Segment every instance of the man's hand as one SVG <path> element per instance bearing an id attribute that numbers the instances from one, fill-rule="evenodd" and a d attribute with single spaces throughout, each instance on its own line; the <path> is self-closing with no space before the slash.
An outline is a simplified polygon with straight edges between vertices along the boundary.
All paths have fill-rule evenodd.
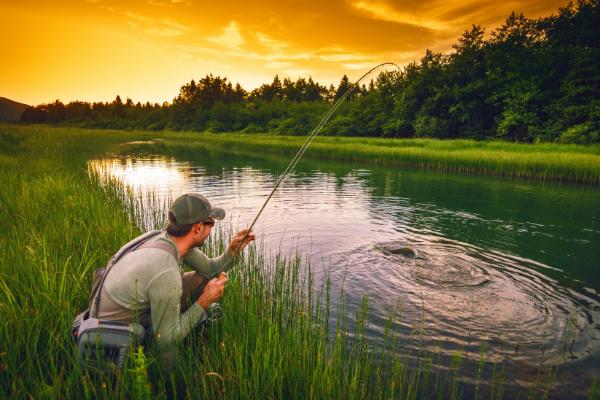
<path id="1" fill-rule="evenodd" d="M 249 229 L 241 229 L 232 240 L 228 247 L 230 254 L 236 255 L 244 249 L 250 242 L 255 240 L 255 236 L 253 232 L 247 230 Z M 246 236 L 247 233 L 247 238 Z"/>
<path id="2" fill-rule="evenodd" d="M 225 285 L 228 279 L 226 275 L 225 276 L 221 275 L 219 278 L 215 278 L 209 281 L 206 285 L 203 291 L 199 297 L 198 296 L 197 302 L 202 308 L 206 310 L 210 304 L 218 301 L 221 297 L 223 293 Z"/>
<path id="3" fill-rule="evenodd" d="M 225 272 L 220 272 L 220 273 L 217 279 L 222 282 L 227 283 L 228 279 L 228 274 Z"/>

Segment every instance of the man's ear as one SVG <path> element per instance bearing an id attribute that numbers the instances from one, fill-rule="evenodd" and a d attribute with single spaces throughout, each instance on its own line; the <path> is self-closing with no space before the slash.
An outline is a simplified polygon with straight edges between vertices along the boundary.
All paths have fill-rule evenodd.
<path id="1" fill-rule="evenodd" d="M 196 223 L 198 224 L 194 224 L 193 228 L 194 234 L 198 234 L 202 231 L 203 227 L 204 226 L 200 223 Z"/>

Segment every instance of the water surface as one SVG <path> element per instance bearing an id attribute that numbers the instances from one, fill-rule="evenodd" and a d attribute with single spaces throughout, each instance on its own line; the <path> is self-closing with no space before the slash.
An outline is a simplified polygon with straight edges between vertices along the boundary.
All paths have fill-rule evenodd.
<path id="1" fill-rule="evenodd" d="M 458 349 L 475 363 L 484 347 L 487 360 L 504 366 L 508 385 L 516 392 L 533 384 L 539 365 L 559 365 L 555 397 L 583 397 L 592 379 L 600 373 L 600 280 L 600 191 L 570 185 L 458 175 L 396 168 L 367 168 L 354 165 L 303 160 L 273 198 L 256 227 L 259 247 L 291 254 L 297 249 L 308 259 L 319 281 L 329 273 L 336 294 L 343 286 L 351 309 L 359 308 L 364 295 L 370 298 L 368 333 L 373 342 L 381 341 L 390 311 L 402 314 L 393 328 L 405 341 L 405 348 L 416 347 L 415 332 L 419 332 L 418 345 L 433 348 L 440 354 L 450 356 Z M 131 151 L 90 161 L 90 168 L 102 175 L 115 178 L 142 194 L 152 193 L 165 203 L 188 190 L 202 193 L 228 213 L 222 229 L 249 225 L 287 163 L 288 159 L 254 157 L 204 150 L 176 157 Z M 390 250 L 405 247 L 415 250 L 414 255 L 395 254 Z M 467 363 L 464 369 L 464 382 L 474 377 Z"/>

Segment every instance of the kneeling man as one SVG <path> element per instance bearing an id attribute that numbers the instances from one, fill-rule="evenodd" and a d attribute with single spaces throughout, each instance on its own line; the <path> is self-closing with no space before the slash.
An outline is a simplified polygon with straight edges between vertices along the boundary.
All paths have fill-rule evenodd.
<path id="1" fill-rule="evenodd" d="M 255 239 L 253 233 L 241 229 L 233 239 L 224 253 L 217 258 L 210 258 L 196 248 L 204 243 L 216 221 L 225 218 L 224 209 L 212 207 L 207 199 L 200 194 L 190 193 L 177 198 L 169 211 L 169 224 L 165 230 L 152 237 L 139 248 L 126 254 L 113 265 L 101 288 L 98 318 L 109 320 L 136 322 L 151 330 L 159 347 L 162 365 L 168 370 L 174 366 L 176 355 L 176 343 L 183 338 L 199 323 L 207 319 L 207 307 L 221 298 L 227 279 L 225 272 L 233 265 L 233 258 Z M 193 271 L 183 273 L 183 263 L 189 266 Z"/>

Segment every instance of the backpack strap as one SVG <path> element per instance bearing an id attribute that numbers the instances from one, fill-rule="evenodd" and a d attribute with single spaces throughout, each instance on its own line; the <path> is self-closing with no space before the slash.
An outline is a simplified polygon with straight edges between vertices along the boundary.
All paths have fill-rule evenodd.
<path id="1" fill-rule="evenodd" d="M 168 252 L 170 254 L 177 260 L 178 258 L 177 249 L 165 242 L 153 242 L 149 240 L 153 238 L 164 231 L 158 230 L 154 230 L 141 235 L 124 245 L 108 262 L 103 275 L 99 283 L 94 289 L 91 297 L 90 316 L 96 318 L 98 314 L 101 295 L 101 290 L 108 274 L 112 269 L 112 268 L 122 257 L 131 252 L 143 248 L 158 248 Z"/>
<path id="2" fill-rule="evenodd" d="M 167 252 L 173 256 L 177 261 L 178 259 L 178 252 L 177 248 L 163 241 L 158 241 L 154 242 L 146 242 L 144 243 L 140 246 L 135 249 L 137 250 L 147 248 L 155 248 L 163 250 Z"/>

